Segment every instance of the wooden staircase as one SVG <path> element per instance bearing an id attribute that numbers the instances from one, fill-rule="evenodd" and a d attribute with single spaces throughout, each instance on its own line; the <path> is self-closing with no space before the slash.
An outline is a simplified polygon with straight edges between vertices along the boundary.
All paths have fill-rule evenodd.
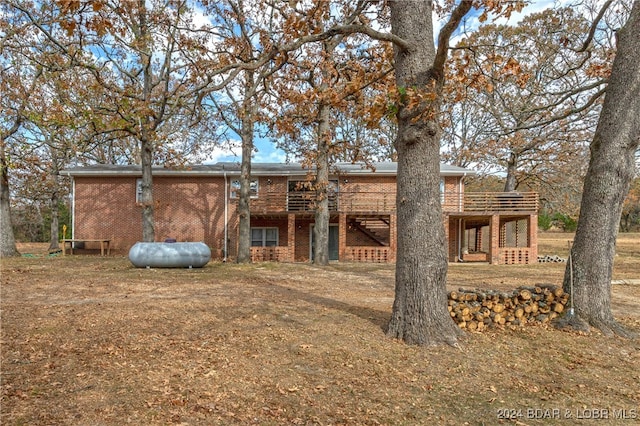
<path id="1" fill-rule="evenodd" d="M 386 246 L 387 248 L 390 244 L 390 232 L 389 228 L 390 226 L 389 219 L 384 217 L 356 217 L 351 219 L 351 226 L 352 226 L 362 232 L 375 241 L 381 246 Z"/>

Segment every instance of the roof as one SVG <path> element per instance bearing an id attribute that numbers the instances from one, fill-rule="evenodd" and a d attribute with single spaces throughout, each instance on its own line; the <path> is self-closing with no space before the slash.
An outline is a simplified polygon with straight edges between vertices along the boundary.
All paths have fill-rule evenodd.
<path id="1" fill-rule="evenodd" d="M 198 176 L 211 175 L 215 176 L 234 175 L 239 175 L 241 170 L 240 163 L 234 162 L 219 162 L 214 164 L 187 165 L 174 168 L 168 168 L 160 166 L 154 166 L 152 172 L 154 176 L 170 176 L 174 175 L 189 176 Z M 86 166 L 63 169 L 60 174 L 73 177 L 106 176 L 141 176 L 141 165 L 121 165 L 98 164 Z M 393 176 L 397 175 L 397 162 L 381 162 L 372 164 L 368 167 L 365 163 L 338 163 L 333 166 L 333 174 L 348 175 L 362 175 L 371 174 Z M 251 174 L 255 176 L 299 176 L 304 175 L 310 170 L 297 163 L 251 163 Z M 440 164 L 440 174 L 444 176 L 460 176 L 476 174 L 471 170 L 456 166 Z"/>

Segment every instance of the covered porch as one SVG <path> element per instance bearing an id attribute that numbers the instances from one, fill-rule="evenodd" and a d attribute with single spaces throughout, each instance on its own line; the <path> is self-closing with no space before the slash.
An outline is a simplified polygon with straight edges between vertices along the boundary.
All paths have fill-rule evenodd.
<path id="1" fill-rule="evenodd" d="M 496 213 L 488 215 L 464 214 L 449 215 L 445 217 L 447 234 L 449 262 L 485 262 L 493 264 L 528 264 L 537 262 L 537 214 L 500 214 Z"/>
<path id="2" fill-rule="evenodd" d="M 380 263 L 395 263 L 396 243 L 396 218 L 395 214 L 352 214 L 332 212 L 330 216 L 329 243 L 329 260 L 334 261 L 346 261 Z M 297 213 L 267 214 L 252 214 L 251 221 L 252 244 L 251 251 L 252 261 L 303 262 L 311 261 L 313 257 L 313 238 L 314 216 L 312 212 L 299 212 Z"/>

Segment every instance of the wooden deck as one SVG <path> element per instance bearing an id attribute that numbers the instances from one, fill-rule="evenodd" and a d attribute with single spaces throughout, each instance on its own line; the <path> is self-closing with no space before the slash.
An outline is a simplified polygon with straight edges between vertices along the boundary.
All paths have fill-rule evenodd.
<path id="1" fill-rule="evenodd" d="M 468 192 L 464 193 L 448 193 L 441 195 L 441 199 L 443 211 L 449 213 L 498 214 L 518 214 L 537 213 L 539 202 L 538 194 L 531 192 Z M 394 213 L 396 209 L 396 194 L 380 192 L 351 192 L 344 191 L 329 195 L 329 210 L 340 213 L 355 214 L 369 213 L 376 214 Z M 251 212 L 255 214 L 300 213 L 306 213 L 314 211 L 316 207 L 313 193 L 301 191 L 287 193 L 269 192 L 251 200 Z"/>

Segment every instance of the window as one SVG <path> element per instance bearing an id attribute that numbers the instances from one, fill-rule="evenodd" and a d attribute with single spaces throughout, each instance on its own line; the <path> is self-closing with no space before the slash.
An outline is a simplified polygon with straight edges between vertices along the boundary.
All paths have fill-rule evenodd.
<path id="1" fill-rule="evenodd" d="M 239 198 L 241 185 L 239 180 L 231 180 L 231 189 L 230 198 Z M 258 179 L 253 179 L 250 183 L 250 198 L 258 198 Z"/>
<path id="2" fill-rule="evenodd" d="M 271 247 L 278 246 L 278 228 L 251 228 L 251 246 L 256 247 Z"/>

